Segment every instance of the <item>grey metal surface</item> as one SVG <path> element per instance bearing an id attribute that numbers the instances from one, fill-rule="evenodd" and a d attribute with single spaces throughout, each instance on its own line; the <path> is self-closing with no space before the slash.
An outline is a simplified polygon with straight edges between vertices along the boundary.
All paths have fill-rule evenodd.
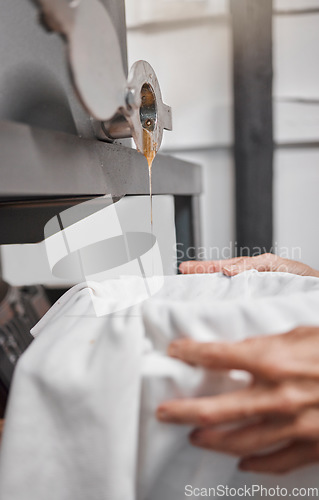
<path id="1" fill-rule="evenodd" d="M 77 134 L 83 137 L 94 137 L 94 130 L 90 117 L 83 108 L 73 90 L 67 68 L 64 43 L 58 34 L 47 32 L 39 22 L 39 10 L 32 0 L 1 0 L 0 31 L 0 119 L 20 122 L 43 128 L 62 131 Z M 125 11 L 124 0 L 102 0 L 108 11 L 116 30 L 121 50 L 124 72 L 127 73 Z"/>
<path id="2" fill-rule="evenodd" d="M 73 135 L 39 129 L 11 122 L 0 122 L 0 200 L 20 200 L 30 198 L 89 196 L 108 194 L 119 197 L 129 194 L 148 194 L 149 190 L 148 170 L 146 158 L 135 150 L 121 146 L 77 137 Z M 199 166 L 168 156 L 160 154 L 155 158 L 153 172 L 153 194 L 174 194 L 178 195 L 197 194 L 201 193 L 201 179 Z"/>
<path id="3" fill-rule="evenodd" d="M 123 68 L 126 78 L 128 74 L 127 46 L 127 32 L 126 27 L 125 4 L 125 0 L 100 0 L 102 4 L 106 7 L 117 33 L 120 45 L 122 57 Z"/>
<path id="4" fill-rule="evenodd" d="M 148 167 L 145 157 L 135 150 L 121 146 L 88 139 L 82 139 L 74 135 L 33 128 L 26 125 L 9 122 L 0 122 L 0 244 L 27 243 L 37 242 L 43 239 L 43 229 L 46 222 L 58 213 L 73 205 L 104 194 L 111 194 L 115 200 L 125 195 L 144 195 L 149 193 Z M 172 157 L 158 154 L 154 162 L 153 173 L 153 194 L 171 194 L 177 197 L 191 197 L 199 195 L 201 191 L 201 167 Z M 193 222 L 195 227 L 199 222 L 197 217 Z M 102 200 L 101 209 L 106 204 Z M 97 198 L 97 211 L 100 202 Z"/>
<path id="5" fill-rule="evenodd" d="M 117 34 L 108 11 L 99 0 L 85 0 L 69 3 L 65 0 L 36 0 L 44 21 L 48 28 L 62 35 L 67 45 L 66 55 L 73 84 L 83 106 L 94 119 L 103 122 L 100 128 L 94 127 L 98 137 L 105 140 L 132 137 L 140 152 L 157 152 L 162 144 L 163 129 L 172 130 L 171 108 L 163 103 L 160 86 L 154 70 L 146 61 L 136 61 L 129 74 L 128 82 L 124 72 L 120 47 Z"/>
<path id="6" fill-rule="evenodd" d="M 68 2 L 64 0 L 36 0 L 42 13 L 43 20 L 48 28 L 62 35 L 67 45 L 67 49 L 64 53 L 68 60 L 70 72 L 76 92 L 88 113 L 93 117 L 99 120 L 105 120 L 113 116 L 118 108 L 125 106 L 125 97 L 126 77 L 124 73 L 119 40 L 111 18 L 105 6 L 98 0 L 83 0 L 79 2 Z"/>

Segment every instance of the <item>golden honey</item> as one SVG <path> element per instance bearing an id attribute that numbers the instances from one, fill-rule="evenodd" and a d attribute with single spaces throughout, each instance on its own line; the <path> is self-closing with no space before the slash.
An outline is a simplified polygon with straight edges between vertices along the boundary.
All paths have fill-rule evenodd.
<path id="1" fill-rule="evenodd" d="M 143 153 L 147 160 L 149 172 L 149 188 L 150 194 L 151 216 L 151 227 L 153 223 L 152 197 L 152 168 L 153 162 L 157 152 L 156 149 L 157 144 L 153 140 L 152 134 L 147 130 L 143 128 Z"/>

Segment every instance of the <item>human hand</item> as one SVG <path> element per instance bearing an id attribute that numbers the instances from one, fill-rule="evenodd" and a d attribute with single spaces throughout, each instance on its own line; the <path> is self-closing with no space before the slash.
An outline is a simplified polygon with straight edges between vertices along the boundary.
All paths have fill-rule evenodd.
<path id="1" fill-rule="evenodd" d="M 261 272 L 285 272 L 305 276 L 312 276 L 319 277 L 319 272 L 309 266 L 297 261 L 282 258 L 270 253 L 266 253 L 261 255 L 253 257 L 241 257 L 224 260 L 206 261 L 193 261 L 183 262 L 180 266 L 180 272 L 183 274 L 210 273 L 222 272 L 227 276 L 234 276 L 244 271 L 255 269 Z"/>
<path id="2" fill-rule="evenodd" d="M 239 466 L 242 470 L 269 473 L 285 473 L 301 466 L 319 461 L 319 327 L 301 327 L 285 334 L 247 339 L 237 343 L 201 343 L 190 340 L 181 340 L 173 342 L 169 348 L 168 355 L 193 365 L 198 365 L 210 370 L 223 370 L 238 369 L 250 372 L 253 378 L 251 385 L 244 389 L 231 393 L 210 397 L 169 401 L 160 405 L 157 412 L 158 419 L 163 422 L 194 425 L 195 429 L 190 436 L 191 443 L 196 446 L 237 456 L 241 458 Z M 230 430 L 221 429 L 219 424 L 240 423 L 240 427 Z M 276 451 L 265 451 L 271 446 L 276 446 Z"/>

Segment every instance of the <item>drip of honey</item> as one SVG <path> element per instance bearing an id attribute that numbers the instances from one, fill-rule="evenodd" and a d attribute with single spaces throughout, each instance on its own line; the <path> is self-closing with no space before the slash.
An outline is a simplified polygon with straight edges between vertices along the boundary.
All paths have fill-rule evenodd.
<path id="1" fill-rule="evenodd" d="M 146 158 L 148 163 L 149 175 L 149 187 L 150 195 L 151 217 L 151 228 L 153 225 L 153 221 L 152 198 L 152 168 L 153 162 L 157 152 L 157 144 L 153 140 L 152 134 L 147 130 L 143 128 L 143 153 Z"/>
<path id="2" fill-rule="evenodd" d="M 156 124 L 156 100 L 154 91 L 149 83 L 145 83 L 142 87 L 141 92 L 141 102 L 140 115 L 143 137 L 143 150 L 141 151 L 147 159 L 149 172 L 149 186 L 150 196 L 151 218 L 151 230 L 153 233 L 153 221 L 152 198 L 152 165 L 158 149 L 158 144 L 154 142 L 154 131 Z"/>

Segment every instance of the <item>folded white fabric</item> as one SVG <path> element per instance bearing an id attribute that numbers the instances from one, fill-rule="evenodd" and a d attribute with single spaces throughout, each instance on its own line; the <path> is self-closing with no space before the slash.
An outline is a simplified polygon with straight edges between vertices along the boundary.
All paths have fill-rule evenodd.
<path id="1" fill-rule="evenodd" d="M 167 345 L 171 340 L 185 336 L 202 341 L 238 340 L 251 336 L 283 332 L 301 324 L 319 324 L 319 279 L 278 273 L 266 275 L 251 271 L 230 279 L 218 274 L 167 277 L 161 290 L 156 295 L 133 307 L 127 308 L 127 297 L 132 293 L 138 293 L 140 278 L 130 278 L 98 284 L 79 285 L 67 293 L 34 328 L 35 340 L 20 360 L 15 375 L 6 417 L 6 425 L 0 452 L 0 500 L 185 500 L 185 486 L 207 488 L 222 485 L 234 486 L 260 484 L 268 487 L 282 485 L 287 488 L 317 486 L 317 467 L 310 467 L 282 478 L 236 473 L 236 459 L 194 448 L 188 442 L 189 428 L 162 424 L 155 419 L 155 409 L 165 399 L 216 394 L 236 389 L 247 383 L 248 375 L 240 372 L 215 373 L 188 366 L 166 356 Z M 123 310 L 109 315 L 110 304 L 123 305 Z"/>

